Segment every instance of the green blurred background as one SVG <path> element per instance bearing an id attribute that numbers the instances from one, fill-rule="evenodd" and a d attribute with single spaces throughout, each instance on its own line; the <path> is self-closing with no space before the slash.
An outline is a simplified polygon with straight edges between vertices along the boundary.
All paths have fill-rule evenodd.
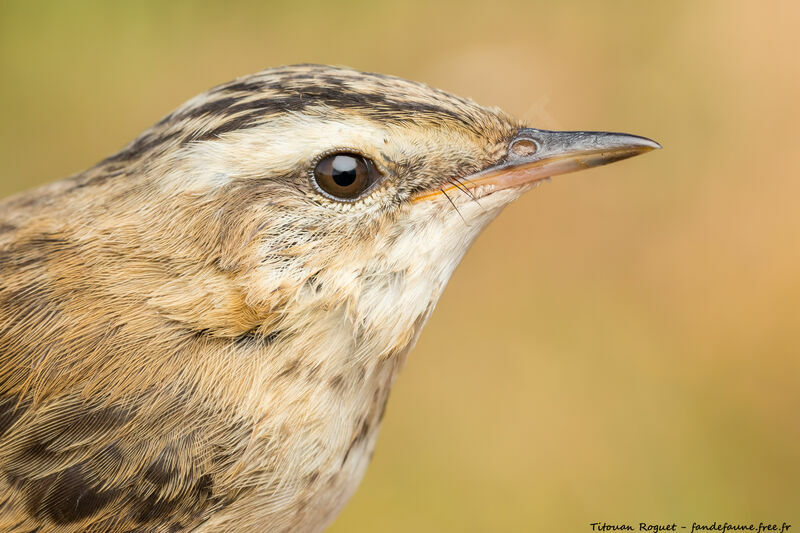
<path id="1" fill-rule="evenodd" d="M 799 156 L 800 4 L 791 2 L 542 2 L 518 2 L 164 2 L 0 2 L 0 194 L 5 195 L 74 173 L 110 154 L 183 101 L 216 84 L 265 67 L 300 62 L 333 63 L 415 79 L 506 110 L 546 129 L 614 129 L 651 136 L 664 144 L 664 150 L 618 164 L 558 178 L 512 205 L 479 239 L 455 275 L 394 389 L 374 460 L 359 491 L 333 527 L 333 532 L 536 531 L 590 531 L 589 522 L 788 521 L 800 530 L 800 160 Z"/>

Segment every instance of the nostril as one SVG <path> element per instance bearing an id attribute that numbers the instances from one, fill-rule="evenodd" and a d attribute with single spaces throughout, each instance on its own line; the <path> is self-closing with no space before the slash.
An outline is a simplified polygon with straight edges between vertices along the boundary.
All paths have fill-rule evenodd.
<path id="1" fill-rule="evenodd" d="M 525 138 L 514 140 L 510 146 L 510 150 L 515 156 L 522 157 L 527 157 L 533 155 L 538 149 L 537 143 L 533 140 Z"/>

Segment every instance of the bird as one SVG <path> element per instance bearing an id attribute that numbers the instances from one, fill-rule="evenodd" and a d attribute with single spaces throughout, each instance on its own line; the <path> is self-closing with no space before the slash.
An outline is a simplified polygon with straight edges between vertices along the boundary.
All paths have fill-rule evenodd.
<path id="1" fill-rule="evenodd" d="M 115 154 L 82 172 L 0 202 L 0 532 L 179 532 L 323 531 L 333 520 L 357 488 L 372 455 L 391 387 L 458 263 L 481 231 L 511 202 L 550 177 L 631 157 L 661 147 L 653 140 L 625 133 L 537 130 L 503 112 L 416 82 L 339 67 L 304 64 L 269 69 L 222 84 L 184 103 Z"/>

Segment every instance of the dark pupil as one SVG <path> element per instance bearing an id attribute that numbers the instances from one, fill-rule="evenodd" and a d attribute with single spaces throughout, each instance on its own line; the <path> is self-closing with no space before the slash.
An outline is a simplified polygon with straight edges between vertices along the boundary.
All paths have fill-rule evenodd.
<path id="1" fill-rule="evenodd" d="M 356 181 L 357 175 L 357 160 L 350 156 L 339 155 L 335 157 L 332 163 L 332 177 L 335 183 L 341 187 L 347 187 L 351 185 Z"/>

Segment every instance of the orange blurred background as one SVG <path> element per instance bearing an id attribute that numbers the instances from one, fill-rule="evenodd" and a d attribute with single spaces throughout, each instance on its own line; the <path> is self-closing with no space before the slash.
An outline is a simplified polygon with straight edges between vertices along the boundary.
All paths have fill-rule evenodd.
<path id="1" fill-rule="evenodd" d="M 502 108 L 542 128 L 628 131 L 658 139 L 665 149 L 632 160 L 556 179 L 512 205 L 479 239 L 455 275 L 395 387 L 374 460 L 359 491 L 333 527 L 333 532 L 542 531 L 591 531 L 590 522 L 788 522 L 800 529 L 800 140 L 800 2 L 672 2 L 512 1 L 431 3 L 413 0 L 404 2 L 0 2 L 0 192 L 2 196 L 74 173 L 109 155 L 182 102 L 216 84 L 266 67 L 299 62 L 332 63 L 414 79 Z"/>

